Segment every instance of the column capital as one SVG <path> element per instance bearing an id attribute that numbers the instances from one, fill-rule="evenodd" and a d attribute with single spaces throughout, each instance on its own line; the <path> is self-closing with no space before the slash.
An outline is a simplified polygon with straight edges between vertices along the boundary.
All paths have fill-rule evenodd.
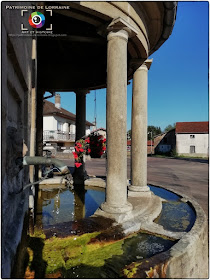
<path id="1" fill-rule="evenodd" d="M 149 70 L 153 61 L 153 59 L 147 59 L 144 63 L 144 64 L 147 68 Z"/>
<path id="2" fill-rule="evenodd" d="M 131 68 L 135 71 L 145 69 L 145 70 L 149 70 L 153 61 L 153 59 L 149 59 L 145 60 L 146 59 L 141 59 L 133 58 L 135 59 L 131 59 L 129 64 L 130 68 Z"/>
<path id="3" fill-rule="evenodd" d="M 112 20 L 112 21 L 107 27 L 107 31 L 115 33 L 122 30 L 126 31 L 128 33 L 128 37 L 132 37 L 137 35 L 138 34 L 138 30 L 132 25 L 128 22 L 122 18 L 120 17 L 117 18 Z"/>
<path id="4" fill-rule="evenodd" d="M 136 58 L 132 58 L 134 59 L 130 59 L 129 63 L 129 67 L 135 71 L 144 63 L 145 59 L 141 58 L 143 59 Z"/>
<path id="5" fill-rule="evenodd" d="M 86 89 L 78 89 L 74 91 L 76 95 L 77 94 L 81 95 L 84 94 L 82 95 L 90 93 L 90 91 Z"/>

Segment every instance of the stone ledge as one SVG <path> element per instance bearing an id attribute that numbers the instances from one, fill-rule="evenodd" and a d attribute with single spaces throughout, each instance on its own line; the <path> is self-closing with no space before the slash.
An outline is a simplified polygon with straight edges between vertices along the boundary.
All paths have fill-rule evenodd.
<path id="1" fill-rule="evenodd" d="M 40 189 L 51 188 L 62 188 L 62 189 L 66 188 L 67 181 L 66 179 L 62 179 L 62 176 L 54 176 L 56 177 L 46 179 L 39 183 L 39 187 Z"/>
<path id="2" fill-rule="evenodd" d="M 145 217 L 147 221 L 147 222 L 152 223 L 155 218 L 159 215 L 162 209 L 162 200 L 157 196 L 152 193 L 151 194 L 151 195 L 147 197 L 143 196 L 144 197 L 137 196 L 139 197 L 128 197 L 128 202 L 132 204 L 133 208 L 133 210 L 125 213 L 115 214 L 108 213 L 100 209 L 100 208 L 95 211 L 94 216 L 101 216 L 112 219 L 116 221 L 116 224 L 121 224 L 126 235 L 136 231 L 140 230 L 142 222 L 145 222 Z"/>
<path id="3" fill-rule="evenodd" d="M 85 180 L 85 186 L 93 186 L 102 188 L 106 188 L 106 181 L 100 178 L 92 178 Z"/>
<path id="4" fill-rule="evenodd" d="M 181 239 L 167 251 L 156 255 L 151 258 L 151 263 L 148 270 L 152 275 L 156 275 L 155 279 L 156 278 L 179 279 L 199 279 L 203 278 L 208 279 L 208 271 L 209 267 L 208 256 L 208 225 L 207 218 L 205 213 L 198 203 L 194 200 L 179 192 L 174 192 L 181 196 L 183 196 L 182 200 L 189 203 L 196 213 L 196 219 L 194 224 L 192 228 L 189 232 L 169 232 L 173 239 Z M 145 219 L 141 220 L 141 229 L 158 234 L 162 234 L 169 237 L 168 232 L 163 229 L 158 225 L 153 223 L 147 222 L 147 216 Z M 133 278 L 140 278 L 142 271 L 141 263 L 137 261 L 128 266 L 127 269 L 132 272 L 132 268 L 135 267 L 138 269 L 133 274 Z M 148 259 L 148 264 L 150 259 Z"/>
<path id="5" fill-rule="evenodd" d="M 208 227 L 207 218 L 205 213 L 198 203 L 194 200 L 186 196 L 184 196 L 194 209 L 196 213 L 196 220 L 194 225 L 191 230 L 187 233 L 169 250 L 170 254 L 170 257 L 167 268 L 166 275 L 167 278 L 192 278 L 196 279 L 203 278 L 208 278 Z M 182 264 L 188 264 L 185 266 Z"/>

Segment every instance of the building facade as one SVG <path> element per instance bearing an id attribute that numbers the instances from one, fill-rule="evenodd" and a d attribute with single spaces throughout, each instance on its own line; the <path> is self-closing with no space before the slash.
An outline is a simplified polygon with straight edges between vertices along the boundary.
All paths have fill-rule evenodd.
<path id="1" fill-rule="evenodd" d="M 58 152 L 70 152 L 73 147 L 74 147 L 76 131 L 76 115 L 66 110 L 61 107 L 60 99 L 60 95 L 56 93 L 55 98 L 55 104 L 44 99 L 43 112 L 43 135 L 44 149 L 54 150 Z M 86 129 L 85 131 L 86 135 L 89 135 L 93 124 L 87 121 L 86 122 Z"/>
<path id="2" fill-rule="evenodd" d="M 176 122 L 176 128 L 171 130 L 164 134 L 155 138 L 155 153 L 158 154 L 162 153 L 163 154 L 171 154 L 169 155 L 176 154 L 185 156 L 196 157 L 209 157 L 209 121 L 203 122 Z"/>
<path id="3" fill-rule="evenodd" d="M 176 152 L 180 155 L 185 155 L 193 157 L 208 157 L 209 155 L 209 122 L 205 121 L 207 122 L 180 122 L 176 123 Z"/>

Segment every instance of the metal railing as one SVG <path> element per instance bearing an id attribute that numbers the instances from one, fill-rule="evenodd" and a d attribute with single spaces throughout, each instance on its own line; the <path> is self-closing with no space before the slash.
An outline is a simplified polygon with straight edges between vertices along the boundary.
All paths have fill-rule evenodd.
<path id="1" fill-rule="evenodd" d="M 75 141 L 75 134 L 73 134 L 69 132 L 64 132 L 56 130 L 46 130 L 44 131 L 43 132 L 43 140 L 46 141 L 56 141 L 60 140 L 65 141 L 69 140 L 71 141 Z"/>

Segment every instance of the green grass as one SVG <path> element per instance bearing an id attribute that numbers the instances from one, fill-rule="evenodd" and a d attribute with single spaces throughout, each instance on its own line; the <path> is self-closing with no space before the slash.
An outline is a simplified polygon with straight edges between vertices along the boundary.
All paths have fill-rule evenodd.
<path id="1" fill-rule="evenodd" d="M 195 157 L 183 155 L 177 155 L 173 157 L 173 156 L 164 155 L 156 154 L 154 155 L 153 156 L 153 157 L 162 158 L 173 158 L 177 159 L 181 158 L 192 159 L 200 159 L 207 160 L 210 158 L 206 157 Z"/>
<path id="2" fill-rule="evenodd" d="M 194 159 L 203 159 L 207 160 L 210 158 L 206 157 L 195 157 L 184 155 L 179 155 L 175 157 L 180 158 Z"/>

